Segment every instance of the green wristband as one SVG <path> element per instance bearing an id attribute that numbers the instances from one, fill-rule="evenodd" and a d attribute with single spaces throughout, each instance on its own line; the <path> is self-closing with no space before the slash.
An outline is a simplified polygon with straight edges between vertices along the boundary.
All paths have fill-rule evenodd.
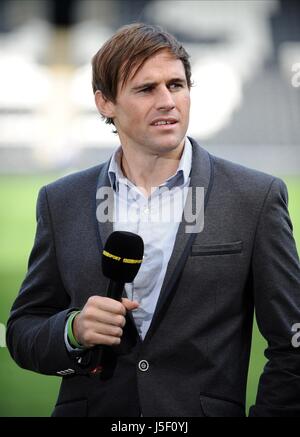
<path id="1" fill-rule="evenodd" d="M 73 323 L 75 316 L 81 312 L 79 311 L 76 311 L 72 312 L 68 319 L 67 324 L 67 333 L 70 344 L 75 348 L 76 348 L 85 349 L 83 348 L 85 347 L 78 343 L 74 335 L 73 330 Z"/>

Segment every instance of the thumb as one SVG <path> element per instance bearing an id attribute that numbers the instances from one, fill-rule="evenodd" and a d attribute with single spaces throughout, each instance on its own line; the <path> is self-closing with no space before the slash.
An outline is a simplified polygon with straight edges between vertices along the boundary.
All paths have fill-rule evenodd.
<path id="1" fill-rule="evenodd" d="M 139 303 L 136 301 L 132 301 L 126 298 L 122 298 L 122 303 L 125 307 L 127 311 L 130 311 L 139 307 Z"/>

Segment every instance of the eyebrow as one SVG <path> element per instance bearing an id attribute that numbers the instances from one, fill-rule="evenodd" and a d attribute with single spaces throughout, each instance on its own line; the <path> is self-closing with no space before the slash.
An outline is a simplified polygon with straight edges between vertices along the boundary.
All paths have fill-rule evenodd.
<path id="1" fill-rule="evenodd" d="M 145 82 L 145 83 L 135 86 L 131 88 L 132 91 L 136 91 L 140 90 L 144 88 L 151 87 L 155 87 L 157 84 L 157 82 Z M 175 83 L 187 84 L 187 83 L 186 79 L 178 78 L 173 78 L 167 81 L 167 85 L 171 84 L 177 82 Z"/>

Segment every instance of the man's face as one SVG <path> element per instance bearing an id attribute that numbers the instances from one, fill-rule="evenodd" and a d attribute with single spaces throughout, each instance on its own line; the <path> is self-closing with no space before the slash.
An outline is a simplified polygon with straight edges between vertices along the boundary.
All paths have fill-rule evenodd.
<path id="1" fill-rule="evenodd" d="M 133 150 L 142 150 L 147 154 L 155 155 L 160 154 L 167 154 L 181 148 L 188 127 L 190 106 L 190 91 L 187 84 L 185 72 L 182 61 L 175 58 L 167 51 L 163 50 L 147 60 L 134 77 L 130 77 L 122 89 L 119 85 L 116 103 L 111 103 L 112 114 L 122 145 Z"/>

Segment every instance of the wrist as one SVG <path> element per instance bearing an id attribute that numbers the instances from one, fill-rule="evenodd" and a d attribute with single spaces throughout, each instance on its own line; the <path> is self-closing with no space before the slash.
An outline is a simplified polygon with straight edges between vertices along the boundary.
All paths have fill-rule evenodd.
<path id="1" fill-rule="evenodd" d="M 72 347 L 81 349 L 85 349 L 85 347 L 81 344 L 78 341 L 74 334 L 73 327 L 73 323 L 75 319 L 75 317 L 81 312 L 79 311 L 75 311 L 71 313 L 67 321 L 67 334 L 69 342 Z"/>

